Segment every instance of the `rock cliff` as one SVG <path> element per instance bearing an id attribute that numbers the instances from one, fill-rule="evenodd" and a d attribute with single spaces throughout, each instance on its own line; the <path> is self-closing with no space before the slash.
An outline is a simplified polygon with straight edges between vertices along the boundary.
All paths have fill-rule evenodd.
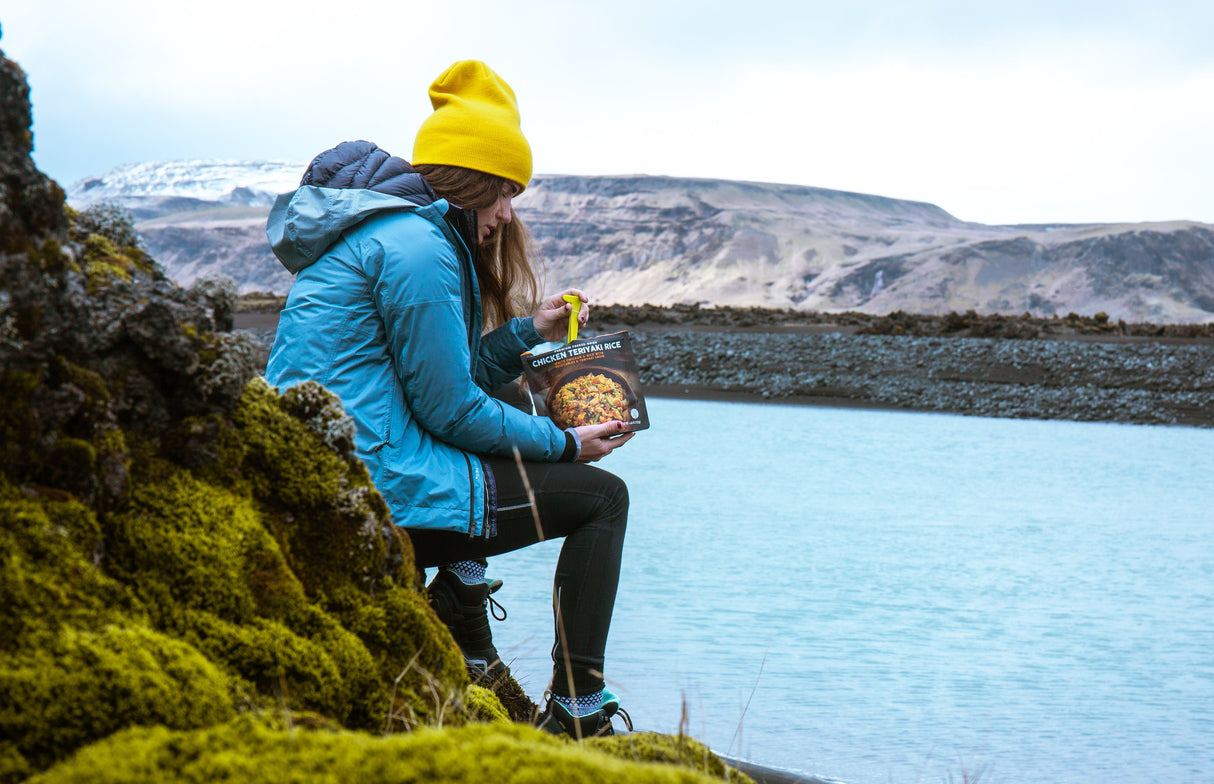
<path id="1" fill-rule="evenodd" d="M 64 194 L 59 185 L 36 169 L 31 158 L 33 138 L 30 128 L 31 109 L 28 84 L 24 73 L 16 63 L 4 58 L 0 63 L 0 253 L 27 251 L 32 237 L 63 235 L 67 228 L 67 218 L 62 208 Z"/>

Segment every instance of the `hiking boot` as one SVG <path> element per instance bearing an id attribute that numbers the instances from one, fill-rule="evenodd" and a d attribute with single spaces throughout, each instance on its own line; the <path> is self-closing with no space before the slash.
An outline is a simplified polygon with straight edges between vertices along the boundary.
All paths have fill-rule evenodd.
<path id="1" fill-rule="evenodd" d="M 615 735 L 611 720 L 617 713 L 624 721 L 629 733 L 634 729 L 629 716 L 620 706 L 618 698 L 605 688 L 602 693 L 602 705 L 594 712 L 580 716 L 575 716 L 556 699 L 549 697 L 546 709 L 541 713 L 537 720 L 537 727 L 546 732 L 556 735 L 564 734 L 578 740 L 585 738 Z"/>
<path id="2" fill-rule="evenodd" d="M 509 672 L 494 647 L 487 611 L 493 607 L 495 619 L 504 620 L 506 616 L 504 609 L 489 596 L 502 586 L 502 580 L 487 581 L 471 585 L 465 584 L 452 572 L 441 568 L 427 589 L 430 603 L 439 619 L 448 627 L 460 648 L 470 675 L 475 679 L 495 679 Z"/>

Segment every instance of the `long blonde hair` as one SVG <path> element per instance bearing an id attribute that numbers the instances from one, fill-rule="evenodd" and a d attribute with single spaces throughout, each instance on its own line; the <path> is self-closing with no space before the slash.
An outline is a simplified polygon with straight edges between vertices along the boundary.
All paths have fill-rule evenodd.
<path id="1" fill-rule="evenodd" d="M 537 304 L 539 287 L 535 270 L 532 264 L 533 247 L 530 235 L 522 221 L 515 213 L 509 223 L 500 223 L 478 248 L 475 267 L 480 286 L 483 316 L 486 329 L 499 325 L 516 316 L 531 314 Z M 482 172 L 461 167 L 432 164 L 418 164 L 413 167 L 422 175 L 440 197 L 464 209 L 484 209 L 490 207 L 508 190 L 518 190 L 518 186 L 509 180 Z"/>

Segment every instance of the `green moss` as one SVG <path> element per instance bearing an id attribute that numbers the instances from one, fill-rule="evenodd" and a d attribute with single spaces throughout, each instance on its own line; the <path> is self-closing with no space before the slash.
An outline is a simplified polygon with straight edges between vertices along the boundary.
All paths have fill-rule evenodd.
<path id="1" fill-rule="evenodd" d="M 460 706 L 467 679 L 462 660 L 446 628 L 434 617 L 421 593 L 395 582 L 394 575 L 413 572 L 408 540 L 392 526 L 360 463 L 326 448 L 319 434 L 285 411 L 273 389 L 258 381 L 249 384 L 234 426 L 199 427 L 198 449 L 216 448 L 217 459 L 197 473 L 216 478 L 239 474 L 243 481 L 220 488 L 160 459 L 143 460 L 133 472 L 137 479 L 126 508 L 108 517 L 112 571 L 137 589 L 146 604 L 154 609 L 158 627 L 183 634 L 260 694 L 272 696 L 293 709 L 319 711 L 357 728 L 416 726 L 444 716 L 455 724 L 467 720 Z M 298 476 L 331 477 L 335 498 L 282 489 L 281 484 Z"/>
<path id="2" fill-rule="evenodd" d="M 291 413 L 292 406 L 260 378 L 249 383 L 234 415 L 244 448 L 241 470 L 254 496 L 265 505 L 274 519 L 276 535 L 283 543 L 290 562 L 311 592 L 324 593 L 351 582 L 369 590 L 381 579 L 413 574 L 412 549 L 392 525 L 385 503 L 372 484 L 364 465 L 351 454 L 340 454 L 325 442 L 323 434 Z"/>
<path id="3" fill-rule="evenodd" d="M 129 486 L 130 453 L 124 432 L 116 427 L 104 427 L 97 430 L 92 441 L 97 452 L 96 474 L 102 495 L 98 502 L 98 509 L 107 509 L 123 502 Z"/>
<path id="4" fill-rule="evenodd" d="M 35 772 L 27 759 L 22 755 L 13 741 L 8 739 L 2 739 L 0 743 L 0 782 L 14 782 L 23 781 Z"/>
<path id="5" fill-rule="evenodd" d="M 639 732 L 625 735 L 588 739 L 584 743 L 601 751 L 623 759 L 646 762 L 676 765 L 688 768 L 717 779 L 754 784 L 751 778 L 728 766 L 706 746 L 684 735 L 673 736 L 648 732 Z"/>
<path id="6" fill-rule="evenodd" d="M 320 385 L 313 383 L 305 383 L 292 387 L 282 394 L 279 403 L 282 410 L 304 423 L 308 428 L 321 437 L 322 441 L 340 456 L 351 457 L 355 448 L 355 428 L 352 420 L 345 412 L 339 399 Z"/>
<path id="7" fill-rule="evenodd" d="M 83 268 L 87 278 L 87 287 L 90 293 L 96 293 L 116 280 L 130 282 L 137 272 L 149 274 L 155 270 L 155 262 L 149 255 L 137 246 L 131 245 L 119 247 L 110 237 L 95 233 L 87 236 L 83 243 L 81 256 L 84 263 Z"/>
<path id="8" fill-rule="evenodd" d="M 109 238 L 98 234 L 91 234 L 84 240 L 82 257 L 85 263 L 84 268 L 92 284 L 106 278 L 116 278 L 127 281 L 131 280 L 132 266 L 131 262 Z"/>
<path id="9" fill-rule="evenodd" d="M 86 629 L 143 617 L 141 607 L 127 588 L 106 575 L 96 564 L 102 547 L 101 529 L 92 510 L 73 499 L 59 500 L 28 497 L 0 477 L 0 596 L 0 651 L 16 652 L 24 647 L 37 647 L 42 640 L 54 636 L 63 625 L 72 624 Z"/>
<path id="10" fill-rule="evenodd" d="M 472 683 L 468 688 L 465 694 L 465 703 L 471 716 L 486 721 L 500 723 L 510 723 L 510 718 L 505 708 L 495 694 L 490 690 Z"/>
<path id="11" fill-rule="evenodd" d="M 258 380 L 250 383 L 234 415 L 235 422 L 242 429 L 247 452 L 244 466 L 254 474 L 250 477 L 255 495 L 283 506 L 302 510 L 329 507 L 340 491 L 349 467 L 339 456 L 326 449 L 317 449 L 320 440 L 299 420 L 291 416 L 281 407 L 277 393 L 263 381 Z"/>
<path id="12" fill-rule="evenodd" d="M 159 435 L 163 453 L 175 462 L 187 468 L 200 479 L 214 485 L 225 487 L 243 496 L 250 496 L 250 490 L 241 473 L 244 450 L 240 432 L 219 413 L 185 417 L 170 426 Z"/>
<path id="13" fill-rule="evenodd" d="M 87 441 L 76 438 L 59 438 L 50 450 L 38 478 L 41 483 L 51 487 L 63 489 L 80 497 L 89 497 L 95 484 L 94 468 L 97 456 L 94 447 Z"/>
<path id="14" fill-rule="evenodd" d="M 132 489 L 128 508 L 106 520 L 114 570 L 127 582 L 155 597 L 162 612 L 168 614 L 173 607 L 200 609 L 233 621 L 251 619 L 258 603 L 249 590 L 244 579 L 251 568 L 264 567 L 264 558 L 251 562 L 259 551 L 278 549 L 262 527 L 255 507 L 246 499 L 199 481 L 187 472 L 177 469 L 155 482 L 142 484 Z M 282 581 L 295 581 L 285 566 L 277 573 Z M 273 590 L 288 590 L 274 584 Z"/>
<path id="15" fill-rule="evenodd" d="M 463 659 L 447 628 L 439 622 L 420 593 L 386 583 L 373 595 L 363 594 L 350 587 L 335 593 L 326 603 L 326 609 L 358 636 L 373 654 L 381 678 L 392 685 L 392 696 L 387 725 L 387 729 L 406 730 L 421 725 L 438 723 L 440 717 L 449 722 L 458 723 L 464 719 L 457 715 L 469 682 Z"/>
<path id="16" fill-rule="evenodd" d="M 46 271 L 52 274 L 58 274 L 68 271 L 79 271 L 79 268 L 68 253 L 64 251 L 58 240 L 54 238 L 47 238 L 36 248 L 30 251 L 29 257 L 32 262 L 39 265 Z"/>
<path id="17" fill-rule="evenodd" d="M 356 636 L 343 628 L 332 617 L 313 606 L 303 605 L 286 621 L 259 619 L 237 624 L 201 612 L 187 614 L 188 629 L 181 633 L 213 660 L 240 677 L 250 688 L 249 699 L 263 706 L 272 706 L 322 714 L 345 725 L 360 728 L 382 728 L 390 702 L 387 685 L 381 677 L 371 654 Z"/>
<path id="18" fill-rule="evenodd" d="M 136 245 L 127 245 L 122 248 L 122 253 L 130 262 L 134 268 L 146 274 L 150 274 L 154 272 L 155 266 L 155 261 L 146 251 Z"/>
<path id="19" fill-rule="evenodd" d="M 0 372 L 0 400 L 5 401 L 0 407 L 0 473 L 22 480 L 28 477 L 37 466 L 30 463 L 28 452 L 40 429 L 30 406 L 31 397 L 40 384 L 41 374 L 35 371 L 27 372 L 5 369 Z"/>
<path id="20" fill-rule="evenodd" d="M 345 726 L 366 729 L 383 727 L 389 706 L 388 683 L 381 676 L 373 655 L 357 635 L 346 629 L 333 616 L 314 605 L 304 604 L 295 608 L 286 622 L 294 632 L 303 636 L 317 646 L 336 667 L 342 679 L 342 713 L 335 712 L 328 714 L 341 720 Z"/>
<path id="21" fill-rule="evenodd" d="M 0 374 L 0 396 L 5 402 L 0 414 L 0 472 L 19 482 L 32 482 L 66 491 L 88 501 L 97 487 L 98 454 L 95 436 L 108 429 L 105 424 L 110 397 L 105 380 L 97 373 L 55 356 L 43 368 L 27 371 L 7 370 Z M 51 408 L 54 430 L 41 420 L 39 413 L 40 404 L 44 410 L 47 397 L 61 402 Z"/>
<path id="22" fill-rule="evenodd" d="M 83 396 L 74 420 L 74 433 L 83 436 L 89 435 L 98 422 L 105 417 L 111 397 L 105 380 L 99 373 L 71 362 L 63 357 L 55 357 L 50 364 L 49 384 L 55 386 L 70 385 Z"/>
<path id="23" fill-rule="evenodd" d="M 563 742 L 527 727 L 493 724 L 442 730 L 424 729 L 404 736 L 378 737 L 338 731 L 272 728 L 251 719 L 239 719 L 229 724 L 195 732 L 175 732 L 162 728 L 133 728 L 86 749 L 72 759 L 31 780 L 31 784 L 52 784 L 151 781 L 171 783 L 227 780 L 258 783 L 375 781 L 384 784 L 429 782 L 527 784 L 619 781 L 634 784 L 704 784 L 720 780 L 686 768 L 621 759 L 584 746 Z"/>
<path id="24" fill-rule="evenodd" d="M 0 735 L 10 739 L 20 756 L 36 767 L 45 767 L 74 749 L 133 724 L 158 724 L 177 729 L 203 727 L 229 720 L 234 716 L 227 678 L 192 647 L 146 628 L 111 625 L 94 632 L 65 628 L 39 645 L 5 657 L 0 673 Z"/>
<path id="25" fill-rule="evenodd" d="M 344 722 L 348 718 L 351 708 L 349 696 L 339 665 L 323 646 L 295 633 L 281 623 L 259 619 L 240 624 L 230 623 L 207 613 L 189 613 L 190 628 L 182 633 L 184 638 L 191 640 L 210 660 L 239 676 L 249 689 L 248 698 L 263 709 L 278 706 L 292 710 L 318 712 Z"/>
<path id="26" fill-rule="evenodd" d="M 487 762 L 467 778 L 499 777 L 538 748 L 577 777 L 593 778 L 623 762 L 577 750 L 523 728 L 514 733 L 500 700 L 486 689 L 470 686 L 461 654 L 417 584 L 410 541 L 390 520 L 386 506 L 350 447 L 348 420 L 331 394 L 313 385 L 283 397 L 259 379 L 248 384 L 235 407 L 174 421 L 160 437 L 82 420 L 48 441 L 28 406 L 47 377 L 82 391 L 87 419 L 110 405 L 122 370 L 106 377 L 60 360 L 45 373 L 4 373 L 0 385 L 16 393 L 0 424 L 22 441 L 0 479 L 0 695 L 0 755 L 0 783 L 7 784 L 47 768 L 87 743 L 134 724 L 160 725 L 158 729 L 121 734 L 139 747 L 97 745 L 85 753 L 118 754 L 108 765 L 122 778 L 153 735 L 178 748 L 201 742 L 198 752 L 223 771 L 223 753 L 207 751 L 215 737 L 234 747 L 233 764 L 280 773 L 297 752 L 310 760 L 323 740 L 322 756 L 353 760 L 338 779 L 360 778 L 359 749 L 391 748 L 380 763 L 387 771 L 438 770 L 428 761 L 437 754 L 444 770 L 486 743 Z M 271 749 L 295 736 L 306 737 L 305 747 L 270 752 L 242 745 L 248 726 L 222 725 L 207 733 L 166 734 L 169 728 L 202 728 L 228 721 L 238 710 L 305 724 L 389 733 L 490 722 L 507 734 L 432 736 L 414 751 L 356 733 L 274 733 L 264 738 Z M 27 484 L 31 443 L 50 443 L 57 489 Z M 171 753 L 163 762 L 188 778 L 191 763 Z M 84 492 L 94 480 L 107 491 L 92 499 Z M 397 754 L 414 755 L 413 768 L 397 766 Z M 300 778 L 322 777 L 308 761 Z"/>
<path id="27" fill-rule="evenodd" d="M 126 455 L 128 451 L 125 435 L 121 429 L 115 428 L 108 428 L 99 431 L 94 440 L 94 444 L 100 453 L 107 453 L 121 455 Z"/>
<path id="28" fill-rule="evenodd" d="M 373 581 L 385 572 L 388 544 L 383 530 L 389 523 L 376 502 L 377 496 L 361 464 L 332 452 L 315 432 L 283 409 L 276 391 L 259 379 L 249 383 L 233 418 L 240 428 L 244 447 L 242 471 L 254 495 L 275 513 L 293 568 L 304 571 L 304 582 L 321 592 L 351 580 Z"/>

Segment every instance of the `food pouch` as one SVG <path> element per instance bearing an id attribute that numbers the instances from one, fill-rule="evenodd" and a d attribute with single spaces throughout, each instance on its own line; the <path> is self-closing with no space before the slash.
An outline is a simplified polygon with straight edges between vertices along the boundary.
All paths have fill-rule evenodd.
<path id="1" fill-rule="evenodd" d="M 523 353 L 522 359 L 527 382 L 538 414 L 547 416 L 563 429 L 618 420 L 625 424 L 625 432 L 645 429 L 650 427 L 630 338 L 626 330 L 601 336 L 573 341 L 553 350 L 537 354 Z"/>

